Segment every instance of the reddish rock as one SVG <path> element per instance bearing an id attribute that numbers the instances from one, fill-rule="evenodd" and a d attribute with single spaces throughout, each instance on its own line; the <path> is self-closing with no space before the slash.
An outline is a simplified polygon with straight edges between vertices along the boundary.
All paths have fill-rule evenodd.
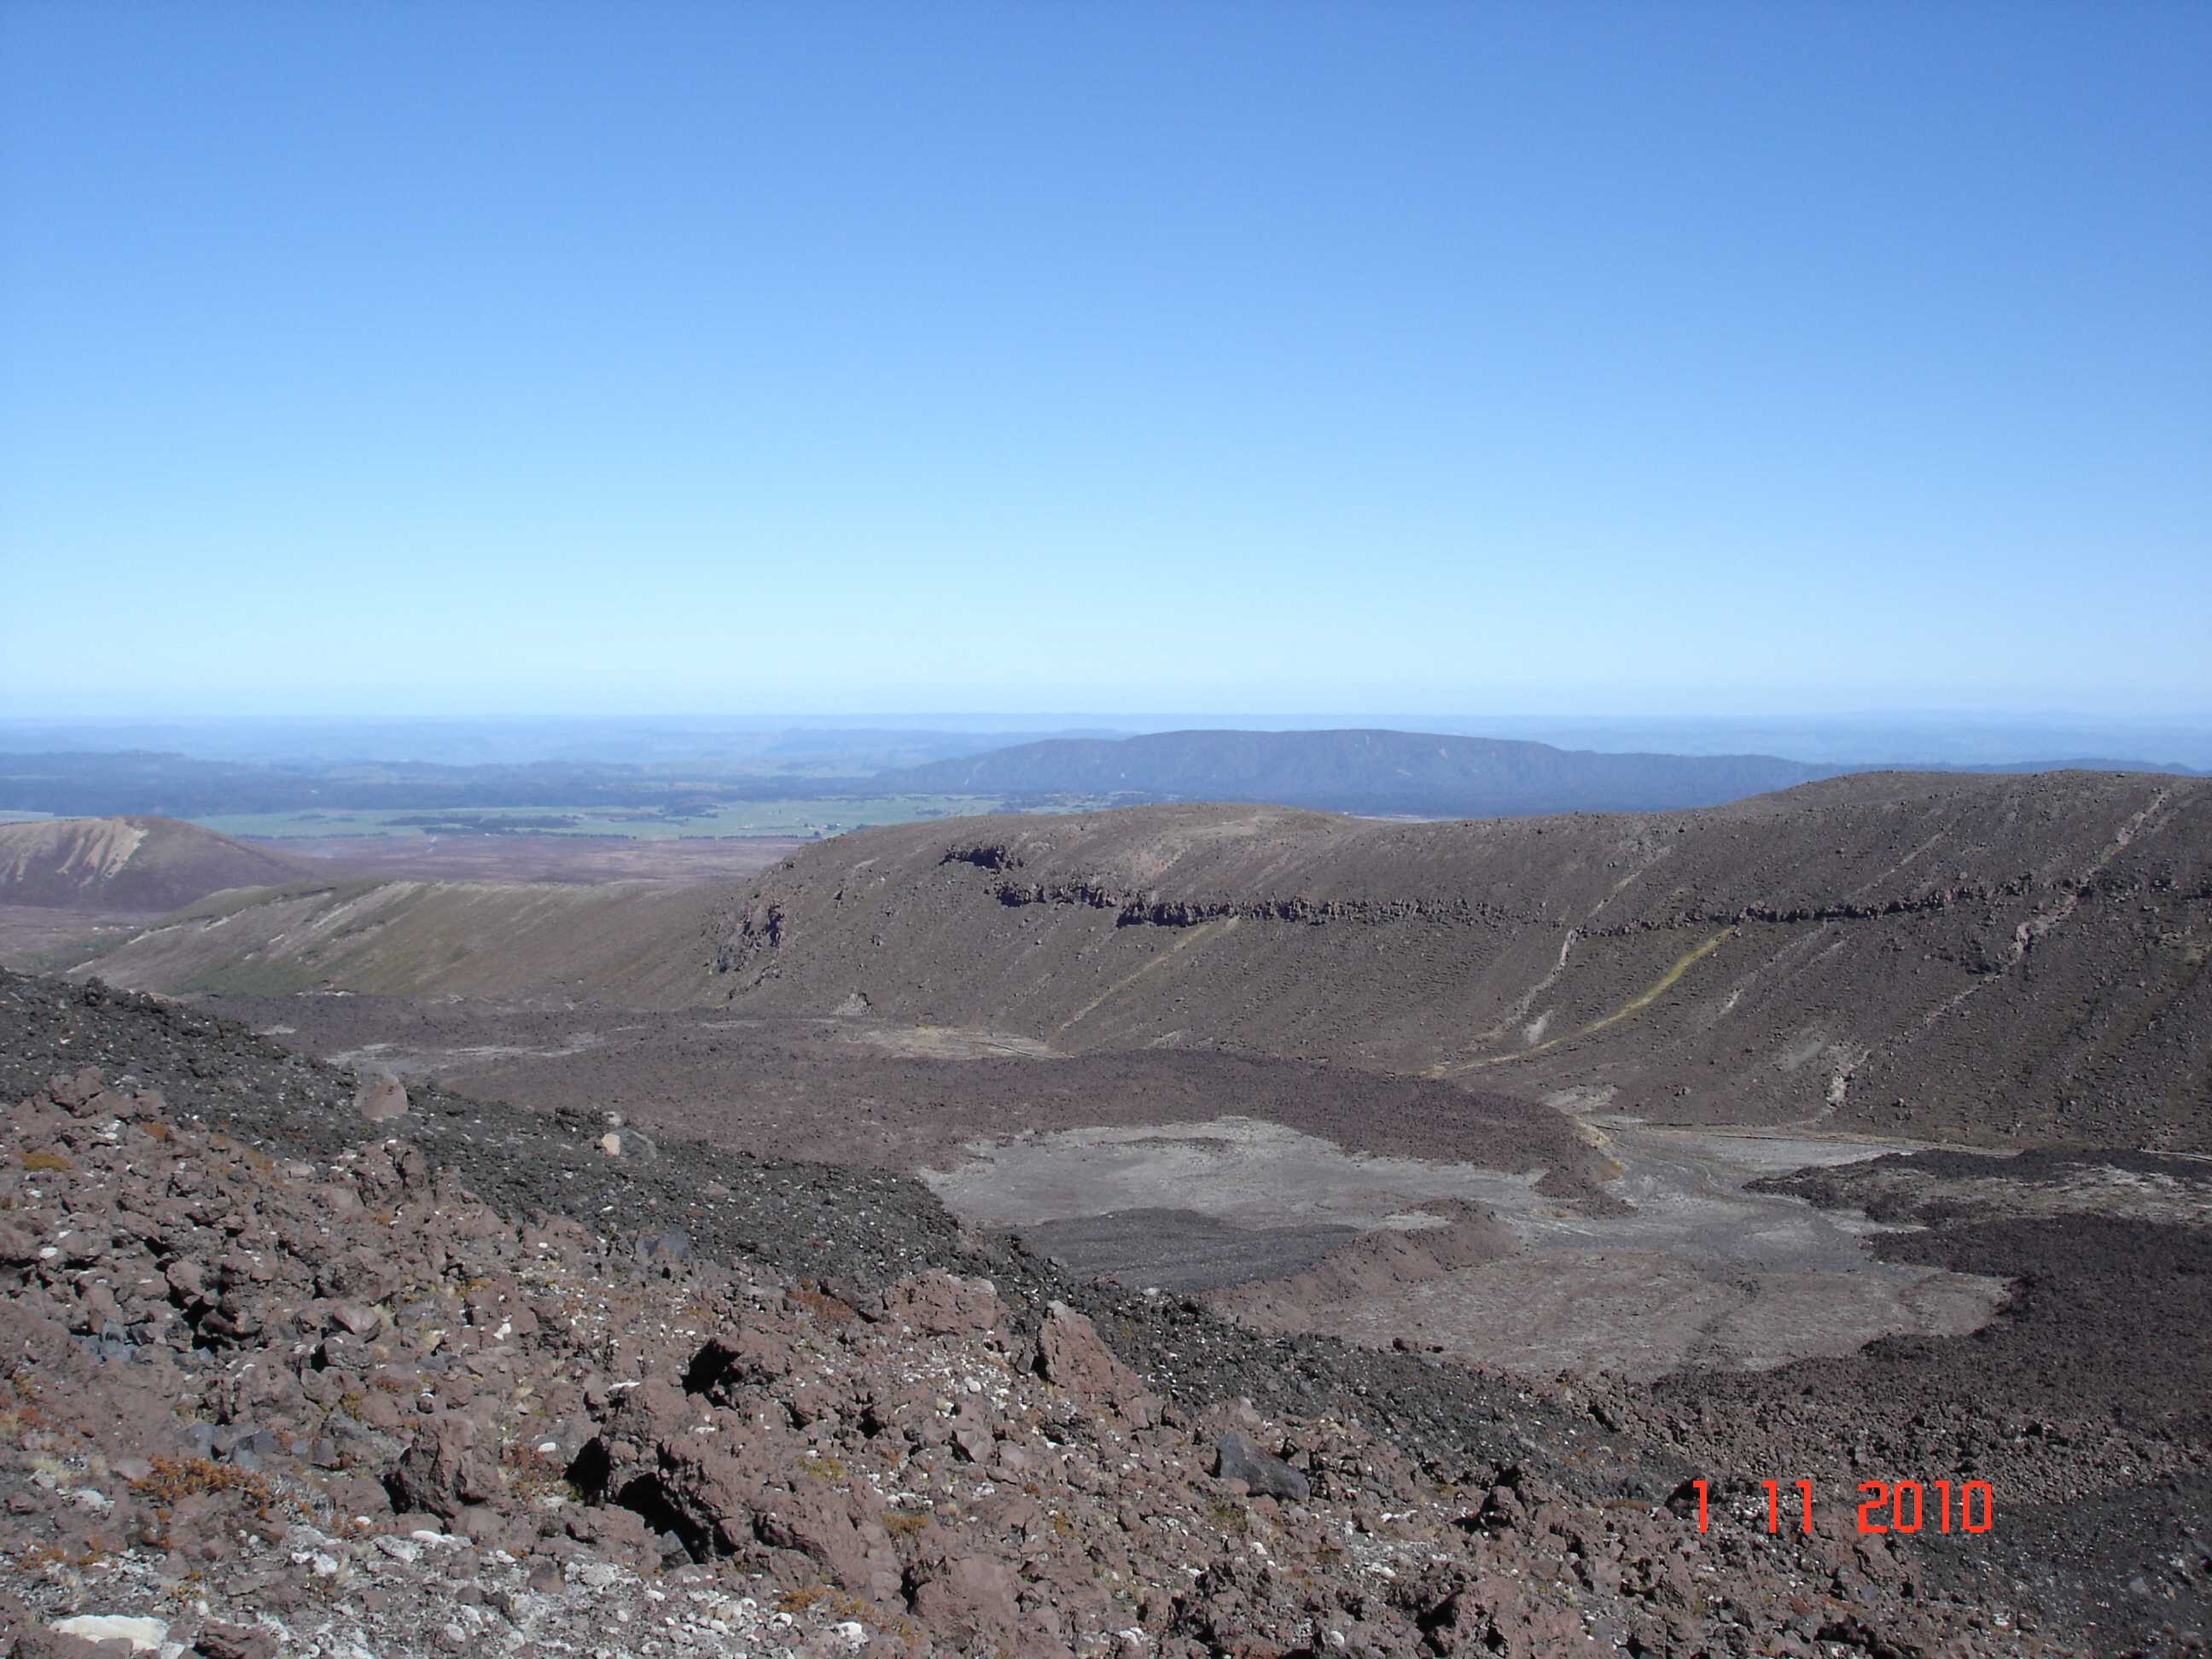
<path id="1" fill-rule="evenodd" d="M 192 1651 L 204 1659 L 274 1659 L 278 1650 L 276 1638 L 268 1632 L 247 1626 L 218 1622 L 204 1627 L 198 1634 Z"/>
<path id="2" fill-rule="evenodd" d="M 1018 1620 L 1015 1601 L 1018 1583 L 1013 1571 L 1003 1562 L 973 1554 L 963 1554 L 941 1563 L 916 1587 L 912 1603 L 915 1616 L 951 1632 L 990 1636 L 1012 1630 Z"/>
<path id="3" fill-rule="evenodd" d="M 98 1067 L 85 1066 L 73 1075 L 58 1075 L 49 1079 L 46 1093 L 53 1103 L 72 1112 L 84 1106 L 101 1093 L 105 1087 L 104 1077 Z"/>
<path id="4" fill-rule="evenodd" d="M 128 1642 L 109 1642 L 97 1643 L 44 1627 L 26 1632 L 18 1637 L 12 1650 L 13 1659 L 109 1659 L 112 1655 L 129 1655 L 132 1650 Z"/>
<path id="5" fill-rule="evenodd" d="M 851 1593 L 887 1602 L 897 1595 L 902 1583 L 902 1571 L 879 1516 L 879 1506 L 860 1495 L 804 1483 L 799 1489 L 757 1516 L 756 1528 L 760 1541 L 769 1547 L 793 1551 L 815 1565 L 823 1574 Z"/>
<path id="6" fill-rule="evenodd" d="M 1108 1348 L 1087 1317 L 1055 1301 L 1040 1332 L 1038 1367 L 1041 1375 L 1048 1381 L 1085 1401 L 1105 1406 L 1121 1413 L 1136 1426 L 1147 1426 L 1158 1421 L 1159 1401 L 1145 1389 L 1141 1380 Z"/>
<path id="7" fill-rule="evenodd" d="M 759 1328 L 743 1328 L 716 1336 L 696 1354 L 686 1371 L 684 1384 L 684 1391 L 726 1405 L 741 1389 L 768 1384 L 789 1375 L 793 1358 L 787 1341 Z"/>
<path id="8" fill-rule="evenodd" d="M 464 1416 L 447 1414 L 432 1419 L 420 1431 L 388 1480 L 395 1510 L 414 1510 L 452 1519 L 466 1505 L 493 1503 L 503 1494 L 496 1461 L 477 1449 L 475 1425 Z"/>
<path id="9" fill-rule="evenodd" d="M 999 1329 L 1006 1312 L 991 1284 L 982 1279 L 963 1279 L 945 1272 L 933 1270 L 900 1281 L 885 1291 L 880 1302 L 883 1318 L 907 1325 L 923 1335 L 987 1334 Z"/>

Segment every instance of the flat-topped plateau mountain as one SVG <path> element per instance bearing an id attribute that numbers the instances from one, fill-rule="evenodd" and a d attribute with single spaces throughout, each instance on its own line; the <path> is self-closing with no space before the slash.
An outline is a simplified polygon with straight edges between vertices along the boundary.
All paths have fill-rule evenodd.
<path id="1" fill-rule="evenodd" d="M 1358 814 L 1427 817 L 1537 815 L 1579 811 L 1659 811 L 1716 805 L 1822 778 L 1876 770 L 1923 753 L 1929 769 L 2008 772 L 2093 769 L 2189 774 L 2173 760 L 2066 758 L 2136 751 L 2063 746 L 2119 733 L 2022 727 L 2018 753 L 1990 752 L 1990 733 L 1973 741 L 1876 728 L 1861 732 L 1867 752 L 1838 750 L 1840 734 L 1790 728 L 1738 729 L 1731 741 L 1775 738 L 1812 744 L 1814 760 L 1710 746 L 1724 734 L 1691 725 L 1651 728 L 1644 747 L 1576 749 L 1526 738 L 1384 728 L 1268 731 L 1188 729 L 1138 735 L 799 732 L 778 740 L 757 733 L 702 750 L 679 733 L 632 732 L 635 747 L 519 738 L 514 731 L 295 730 L 290 750 L 261 732 L 200 737 L 216 753 L 94 746 L 12 753 L 7 746 L 64 735 L 0 722 L 0 811 L 96 817 L 151 813 L 185 817 L 249 839 L 319 841 L 353 862 L 353 842 L 368 836 L 419 857 L 436 841 L 441 855 L 408 874 L 532 878 L 550 842 L 597 838 L 664 842 L 812 836 L 854 827 L 988 811 L 1067 811 L 1169 801 L 1245 800 Z M 507 868 L 453 868 L 456 847 L 488 839 L 511 844 L 468 854 Z M 2202 759 L 2201 744 L 2181 732 L 2143 732 L 2142 740 Z M 139 728 L 103 740 L 190 741 L 184 731 Z M 376 760 L 356 744 L 381 743 L 416 758 Z M 1593 738 L 1633 744 L 1634 730 L 1594 728 Z M 368 849 L 380 868 L 403 851 L 390 845 Z M 1662 742 L 1687 742 L 1692 752 L 1664 752 Z"/>
<path id="2" fill-rule="evenodd" d="M 1351 812 L 1480 816 L 1589 811 L 1661 810 L 1716 804 L 1830 775 L 1837 769 L 1765 756 L 1708 757 L 1566 750 L 1538 742 L 1388 730 L 1311 731 L 1193 730 L 1115 738 L 1056 738 L 1018 744 L 883 774 L 878 782 L 906 790 L 1002 795 L 1128 795 L 1199 800 L 1250 800 Z"/>
<path id="3" fill-rule="evenodd" d="M 1887 769 L 1865 763 L 1813 763 L 1764 754 L 1689 754 L 1563 749 L 1543 742 L 1388 729 L 1266 731 L 1201 729 L 1111 738 L 1066 738 L 1028 742 L 884 773 L 876 781 L 884 788 L 999 796 L 1017 803 L 1073 796 L 1119 798 L 1123 801 L 1250 801 L 1351 813 L 1424 817 L 1523 816 L 1574 811 L 1650 811 L 1718 805 L 1813 781 Z M 2122 761 L 2027 759 L 1936 769 L 2021 774 L 2068 769 L 2139 770 L 2194 776 L 2186 767 Z"/>
<path id="4" fill-rule="evenodd" d="M 1984 1140 L 2079 1139 L 2204 1152 L 2212 1140 L 2212 785 L 2158 775 L 2062 773 L 2027 776 L 1869 774 L 1698 811 L 1419 824 L 1360 821 L 1276 807 L 1201 805 L 873 830 L 805 849 L 728 902 L 717 957 L 729 1006 L 757 1014 L 861 1014 L 896 1024 L 986 1028 L 1065 1052 L 1168 1046 L 1239 1049 L 1450 1079 L 1675 1121 L 1802 1125 Z"/>
<path id="5" fill-rule="evenodd" d="M 224 889 L 263 886 L 299 878 L 309 867 L 289 858 L 167 817 L 136 816 L 118 817 L 48 819 L 0 823 L 0 904 L 119 912 L 166 913 Z"/>

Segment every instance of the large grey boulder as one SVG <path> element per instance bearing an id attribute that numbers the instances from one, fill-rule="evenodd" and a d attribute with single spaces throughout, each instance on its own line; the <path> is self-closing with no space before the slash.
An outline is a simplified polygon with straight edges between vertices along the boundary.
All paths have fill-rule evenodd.
<path id="1" fill-rule="evenodd" d="M 1304 1501 L 1310 1497 L 1310 1484 L 1306 1475 L 1279 1458 L 1263 1453 L 1250 1437 L 1238 1430 L 1226 1431 L 1217 1444 L 1216 1477 L 1243 1481 L 1250 1493 L 1288 1500 Z"/>

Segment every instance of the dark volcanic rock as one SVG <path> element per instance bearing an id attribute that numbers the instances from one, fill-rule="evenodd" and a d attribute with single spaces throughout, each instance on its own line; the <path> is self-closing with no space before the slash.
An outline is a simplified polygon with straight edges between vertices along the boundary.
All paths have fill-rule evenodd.
<path id="1" fill-rule="evenodd" d="M 1311 1496 L 1308 1478 L 1283 1460 L 1261 1451 L 1250 1437 L 1241 1431 L 1233 1430 L 1224 1432 L 1216 1447 L 1216 1476 L 1223 1480 L 1241 1481 L 1252 1494 L 1302 1502 Z"/>

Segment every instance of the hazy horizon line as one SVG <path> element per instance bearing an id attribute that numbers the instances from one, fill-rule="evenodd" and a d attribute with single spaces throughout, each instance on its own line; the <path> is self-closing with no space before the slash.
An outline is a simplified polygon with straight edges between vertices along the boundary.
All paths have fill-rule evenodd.
<path id="1" fill-rule="evenodd" d="M 372 709 L 301 713 L 206 709 L 177 712 L 153 708 L 112 713 L 0 713 L 0 726 L 189 726 L 212 723 L 283 726 L 523 724 L 629 724 L 662 720 L 727 726 L 848 727 L 872 725 L 908 728 L 925 721 L 1057 724 L 1214 722 L 1224 729 L 1260 729 L 1256 722 L 1281 721 L 1305 730 L 1320 722 L 1357 724 L 1411 720 L 1631 725 L 1682 722 L 1764 725 L 1788 722 L 1836 724 L 1966 720 L 2011 726 L 2051 723 L 2184 728 L 2212 723 L 2212 708 L 2131 712 L 2062 704 L 2027 709 L 1989 705 L 1930 703 L 1893 707 L 1718 708 L 1528 708 L 1513 711 L 1480 708 L 1185 709 L 1020 707 L 765 711 L 720 710 L 678 705 L 641 709 L 541 710 L 495 707 L 456 712 Z"/>

